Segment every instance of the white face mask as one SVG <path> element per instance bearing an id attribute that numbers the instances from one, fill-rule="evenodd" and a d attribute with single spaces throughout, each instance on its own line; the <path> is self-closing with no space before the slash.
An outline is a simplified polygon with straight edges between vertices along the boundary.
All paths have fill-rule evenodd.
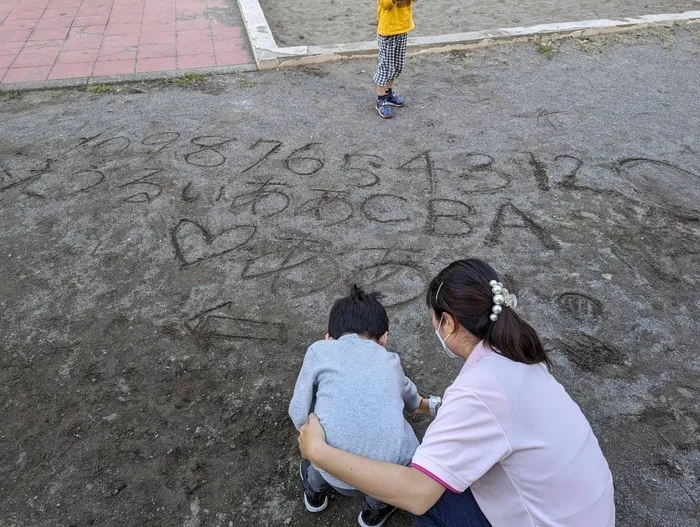
<path id="1" fill-rule="evenodd" d="M 446 343 L 446 339 L 442 338 L 439 332 L 444 316 L 444 313 L 441 317 L 437 330 L 435 328 L 435 333 L 440 342 L 443 349 L 446 355 L 450 358 L 455 359 L 459 358 L 459 356 L 450 351 Z"/>

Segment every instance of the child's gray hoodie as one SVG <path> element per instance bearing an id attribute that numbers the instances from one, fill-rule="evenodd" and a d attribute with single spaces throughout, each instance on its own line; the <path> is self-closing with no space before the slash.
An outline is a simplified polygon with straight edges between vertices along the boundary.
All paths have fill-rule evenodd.
<path id="1" fill-rule="evenodd" d="M 334 340 L 322 340 L 311 345 L 307 350 L 290 405 L 289 414 L 297 429 L 307 422 L 309 413 L 314 412 L 318 417 L 325 431 L 328 444 L 339 449 L 378 460 L 408 465 L 419 443 L 411 426 L 404 418 L 403 411 L 415 412 L 420 403 L 420 397 L 414 383 L 404 374 L 398 355 L 390 352 L 373 340 L 360 338 L 357 334 L 349 334 Z M 336 487 L 348 489 L 352 487 L 320 470 L 327 482 Z"/>

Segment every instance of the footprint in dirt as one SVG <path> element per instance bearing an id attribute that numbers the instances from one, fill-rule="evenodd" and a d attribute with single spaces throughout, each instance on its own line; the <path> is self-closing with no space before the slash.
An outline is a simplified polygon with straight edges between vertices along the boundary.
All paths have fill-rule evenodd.
<path id="1" fill-rule="evenodd" d="M 608 343 L 603 342 L 591 336 L 582 333 L 578 333 L 561 339 L 554 340 L 557 349 L 566 355 L 566 357 L 583 371 L 602 374 L 608 373 L 611 377 L 626 378 L 634 374 L 629 366 L 627 353 L 620 348 Z"/>

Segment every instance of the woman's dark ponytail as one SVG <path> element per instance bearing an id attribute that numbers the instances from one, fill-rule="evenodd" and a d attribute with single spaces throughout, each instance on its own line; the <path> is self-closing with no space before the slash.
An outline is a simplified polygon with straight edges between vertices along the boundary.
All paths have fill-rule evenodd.
<path id="1" fill-rule="evenodd" d="M 493 295 L 489 282 L 498 278 L 494 269 L 484 261 L 477 259 L 467 259 L 453 262 L 439 273 L 429 284 L 426 297 L 427 304 L 435 313 L 439 319 L 443 313 L 448 313 L 460 322 L 463 327 L 478 338 L 483 339 L 488 346 L 499 351 L 504 356 L 514 361 L 529 364 L 544 363 L 551 371 L 552 364 L 543 347 L 536 331 L 510 307 L 505 307 L 494 323 L 490 320 L 493 304 Z"/>

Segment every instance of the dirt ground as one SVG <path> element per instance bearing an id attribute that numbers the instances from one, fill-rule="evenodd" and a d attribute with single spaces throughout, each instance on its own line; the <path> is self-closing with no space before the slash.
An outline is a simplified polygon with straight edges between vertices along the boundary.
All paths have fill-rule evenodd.
<path id="1" fill-rule="evenodd" d="M 576 0 L 503 0 L 487 2 L 475 0 L 446 0 L 438 2 L 431 0 L 420 0 L 414 6 L 414 21 L 417 28 L 410 34 L 416 36 L 429 36 L 508 27 L 528 26 L 546 23 L 565 22 L 595 19 L 615 19 L 649 14 L 674 13 L 700 9 L 700 0 L 599 0 L 583 2 Z M 311 0 L 298 0 L 294 2 L 280 2 L 272 0 L 259 0 L 277 43 L 282 46 L 345 43 L 373 40 L 376 34 L 376 1 L 329 0 L 322 2 Z"/>
<path id="2" fill-rule="evenodd" d="M 189 88 L 168 83 L 0 95 L 0 517 L 2 527 L 163 526 L 354 526 L 359 501 L 337 497 L 318 518 L 305 513 L 300 500 L 295 434 L 286 409 L 306 346 L 322 335 L 330 303 L 354 281 L 386 293 L 391 319 L 391 350 L 400 352 L 405 367 L 423 393 L 442 393 L 460 367 L 442 355 L 421 296 L 430 277 L 453 259 L 475 255 L 491 262 L 519 298 L 519 311 L 537 328 L 552 353 L 556 375 L 590 419 L 615 476 L 618 526 L 697 527 L 700 465 L 698 332 L 700 268 L 700 34 L 696 28 L 663 30 L 602 39 L 501 46 L 478 52 L 413 57 L 399 86 L 409 101 L 392 121 L 381 120 L 372 107 L 371 60 L 343 62 L 303 69 L 190 80 Z M 409 517 L 399 513 L 389 526 L 408 527 Z M 420 417 L 414 421 L 420 437 L 429 421 Z"/>

